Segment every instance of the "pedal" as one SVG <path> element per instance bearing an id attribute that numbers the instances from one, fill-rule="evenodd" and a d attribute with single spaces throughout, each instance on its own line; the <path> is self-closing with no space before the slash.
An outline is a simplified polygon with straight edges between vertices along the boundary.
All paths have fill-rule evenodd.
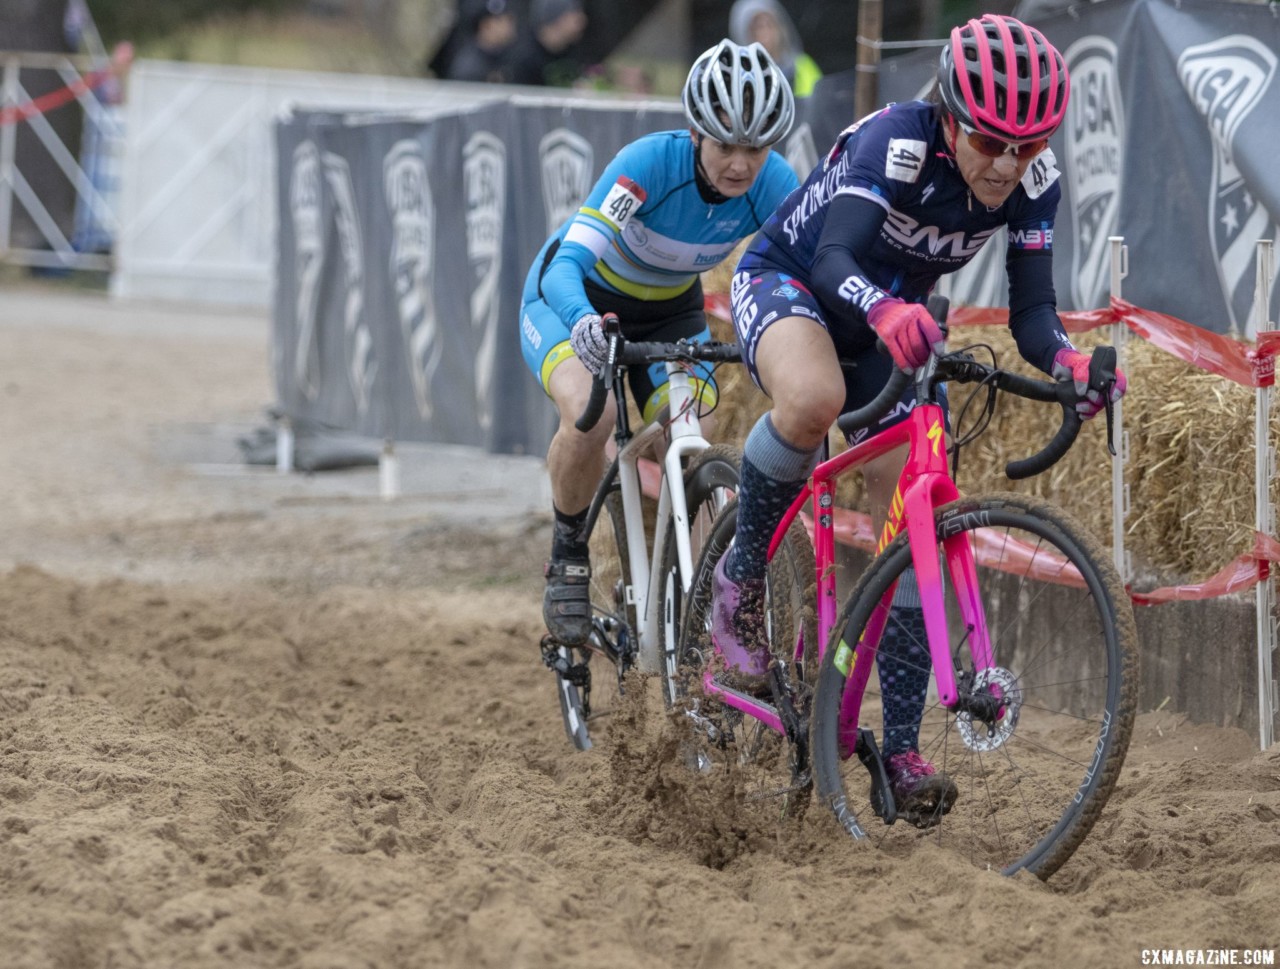
<path id="1" fill-rule="evenodd" d="M 871 729 L 859 728 L 854 751 L 871 776 L 871 805 L 876 815 L 883 819 L 886 825 L 893 824 L 897 819 L 897 810 L 882 756 Z"/>

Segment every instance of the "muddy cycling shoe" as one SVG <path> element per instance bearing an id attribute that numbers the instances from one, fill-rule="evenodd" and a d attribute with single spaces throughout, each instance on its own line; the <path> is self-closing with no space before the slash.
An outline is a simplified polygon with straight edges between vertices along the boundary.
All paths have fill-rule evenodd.
<path id="1" fill-rule="evenodd" d="M 767 672 L 770 661 L 764 619 L 764 579 L 749 579 L 740 584 L 732 582 L 724 575 L 727 555 L 720 558 L 713 576 L 712 589 L 712 621 L 711 636 L 713 648 L 724 659 L 726 667 L 725 683 L 750 693 L 767 692 Z"/>
<path id="2" fill-rule="evenodd" d="M 921 829 L 926 829 L 937 825 L 953 806 L 958 793 L 955 783 L 944 773 L 938 772 L 934 766 L 914 750 L 888 757 L 885 761 L 885 767 L 894 799 L 898 817 Z"/>
<path id="3" fill-rule="evenodd" d="M 590 587 L 591 566 L 586 559 L 553 559 L 545 565 L 546 583 L 543 606 L 544 621 L 551 636 L 564 645 L 579 646 L 586 642 L 590 632 L 591 618 Z"/>

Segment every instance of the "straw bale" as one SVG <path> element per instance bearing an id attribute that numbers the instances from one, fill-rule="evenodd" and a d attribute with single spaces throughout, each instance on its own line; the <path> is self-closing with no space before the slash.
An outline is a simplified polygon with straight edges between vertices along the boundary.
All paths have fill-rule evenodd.
<path id="1" fill-rule="evenodd" d="M 1254 391 L 1201 371 L 1132 336 L 1127 342 L 1125 370 L 1130 383 L 1123 410 L 1130 451 L 1125 478 L 1130 497 L 1125 542 L 1133 557 L 1136 585 L 1200 581 L 1252 546 L 1254 523 Z M 1105 422 L 1088 422 L 1069 455 L 1047 472 L 1028 481 L 1012 482 L 1004 474 L 1005 463 L 1036 453 L 1051 437 L 1060 421 L 1054 407 L 1002 395 L 988 431 L 961 450 L 957 480 L 962 491 L 969 494 L 998 490 L 1030 494 L 1056 502 L 1078 517 L 1109 548 L 1112 529 L 1112 463 L 1106 448 Z M 769 403 L 740 368 L 725 367 L 716 376 L 722 392 L 716 439 L 739 444 Z M 1022 360 L 1006 327 L 965 327 L 951 333 L 948 346 L 990 345 L 1001 367 L 1026 373 L 1037 373 Z M 961 435 L 972 427 L 981 400 L 975 400 L 967 414 L 960 414 L 973 386 L 950 387 L 953 429 Z M 727 292 L 736 256 L 703 277 L 706 292 Z M 844 481 L 838 494 L 843 504 L 865 510 L 860 476 Z M 1111 338 L 1109 328 L 1073 336 L 1074 343 L 1086 350 Z M 712 320 L 713 333 L 720 339 L 733 340 L 732 328 Z M 1280 435 L 1280 416 L 1273 415 L 1271 439 Z"/>

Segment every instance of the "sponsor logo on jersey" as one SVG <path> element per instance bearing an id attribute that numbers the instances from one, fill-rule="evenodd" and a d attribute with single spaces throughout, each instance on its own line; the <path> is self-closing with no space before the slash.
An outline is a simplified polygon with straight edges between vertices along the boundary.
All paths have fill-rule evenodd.
<path id="1" fill-rule="evenodd" d="M 773 295 L 781 297 L 790 300 L 798 298 L 800 294 L 800 290 L 790 283 L 785 283 L 773 291 Z"/>
<path id="2" fill-rule="evenodd" d="M 1010 246 L 1020 249 L 1047 249 L 1052 248 L 1053 229 L 1047 226 L 1040 228 L 1027 228 L 1008 231 L 1008 242 Z"/>
<path id="3" fill-rule="evenodd" d="M 435 210 L 425 160 L 419 143 L 412 138 L 396 142 L 385 158 L 383 167 L 385 196 L 392 225 L 392 240 L 390 266 L 402 335 L 405 343 L 416 405 L 421 418 L 429 421 L 434 411 L 430 390 L 441 362 L 443 343 L 433 297 L 434 233 Z"/>
<path id="4" fill-rule="evenodd" d="M 882 229 L 882 234 L 896 244 L 929 261 L 955 262 L 969 260 L 998 229 L 994 228 L 975 233 L 971 236 L 961 231 L 945 233 L 937 226 L 921 225 L 917 219 L 891 208 Z"/>
<path id="5" fill-rule="evenodd" d="M 505 145 L 493 133 L 481 131 L 472 135 L 463 148 L 463 181 L 466 210 L 467 254 L 472 276 L 471 301 L 471 325 L 473 333 L 479 337 L 475 347 L 475 396 L 479 425 L 486 430 L 492 425 L 493 387 L 496 353 L 504 222 L 506 164 Z"/>
<path id="6" fill-rule="evenodd" d="M 370 327 L 363 316 L 364 299 L 363 246 L 350 167 L 346 159 L 332 153 L 324 153 L 322 160 L 325 178 L 334 199 L 333 215 L 336 223 L 344 270 L 345 293 L 344 310 L 344 338 L 348 382 L 352 391 L 357 413 L 362 415 L 367 411 L 376 370 Z"/>
<path id="7" fill-rule="evenodd" d="M 593 153 L 590 143 L 568 129 L 560 128 L 551 132 L 541 140 L 539 148 L 544 206 L 547 222 L 547 235 L 554 233 L 560 226 L 577 212 L 590 191 Z"/>
<path id="8" fill-rule="evenodd" d="M 903 139 L 890 139 L 886 153 L 885 176 L 894 180 L 913 183 L 918 179 L 924 164 L 927 150 L 927 143 L 921 140 Z"/>
<path id="9" fill-rule="evenodd" d="M 782 222 L 782 230 L 786 235 L 790 244 L 794 245 L 798 240 L 799 232 L 813 214 L 822 209 L 830 200 L 848 167 L 847 157 L 842 155 L 836 165 L 827 169 L 822 176 L 805 188 L 795 208 Z"/>
<path id="10" fill-rule="evenodd" d="M 1267 233 L 1270 220 L 1266 210 L 1248 187 L 1233 158 L 1233 141 L 1242 123 L 1261 100 L 1275 74 L 1277 56 L 1260 41 L 1250 36 L 1237 34 L 1186 49 L 1178 59 L 1178 74 L 1193 103 L 1208 123 L 1214 147 L 1212 181 L 1209 209 L 1210 235 L 1223 293 L 1233 329 L 1239 332 L 1248 322 L 1252 298 L 1257 241 Z"/>
<path id="11" fill-rule="evenodd" d="M 838 295 L 864 312 L 868 311 L 886 295 L 882 290 L 861 276 L 854 275 L 846 278 L 841 284 L 838 290 Z"/>
<path id="12" fill-rule="evenodd" d="M 1074 42 L 1065 53 L 1072 85 L 1065 130 L 1073 225 L 1072 294 L 1077 308 L 1086 309 L 1102 305 L 1109 290 L 1110 249 L 1107 239 L 1117 232 L 1125 126 L 1117 72 L 1117 47 L 1109 38 L 1091 35 Z"/>
<path id="13" fill-rule="evenodd" d="M 320 374 L 318 329 L 318 286 L 325 257 L 325 235 L 322 224 L 320 158 L 316 145 L 308 138 L 294 149 L 289 189 L 290 214 L 293 227 L 296 294 L 294 309 L 295 334 L 293 368 L 293 382 L 306 399 L 314 400 L 319 392 Z"/>

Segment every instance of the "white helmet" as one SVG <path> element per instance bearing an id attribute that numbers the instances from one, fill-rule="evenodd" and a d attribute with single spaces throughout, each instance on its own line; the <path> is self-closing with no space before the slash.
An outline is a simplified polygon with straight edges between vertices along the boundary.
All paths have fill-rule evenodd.
<path id="1" fill-rule="evenodd" d="M 743 47 L 726 38 L 699 56 L 691 69 L 683 89 L 682 102 L 690 125 L 701 134 L 726 144 L 759 147 L 770 145 L 786 135 L 794 121 L 794 99 L 790 84 L 762 45 L 757 42 Z"/>

